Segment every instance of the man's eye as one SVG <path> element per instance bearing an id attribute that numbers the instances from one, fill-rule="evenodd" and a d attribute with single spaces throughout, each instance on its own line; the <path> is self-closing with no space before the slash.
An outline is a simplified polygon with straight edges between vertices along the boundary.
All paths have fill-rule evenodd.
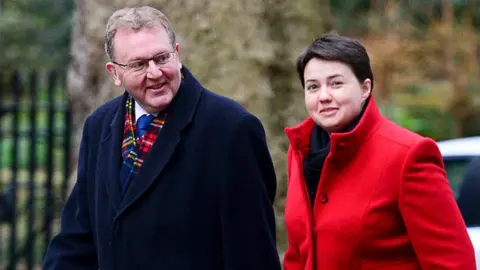
<path id="1" fill-rule="evenodd" d="M 160 63 L 164 63 L 168 61 L 170 56 L 171 55 L 167 53 L 167 54 L 160 55 L 156 57 L 155 62 Z"/>
<path id="2" fill-rule="evenodd" d="M 137 69 L 139 69 L 143 67 L 143 62 L 139 62 L 141 61 L 137 62 L 134 62 L 129 64 L 130 68 Z"/>

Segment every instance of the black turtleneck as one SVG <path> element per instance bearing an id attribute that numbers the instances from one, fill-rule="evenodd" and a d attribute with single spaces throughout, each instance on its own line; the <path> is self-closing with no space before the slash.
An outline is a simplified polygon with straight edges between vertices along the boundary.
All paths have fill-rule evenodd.
<path id="1" fill-rule="evenodd" d="M 323 129 L 317 125 L 315 125 L 312 132 L 310 140 L 310 150 L 308 154 L 303 161 L 304 175 L 310 199 L 311 205 L 313 208 L 316 193 L 321 174 L 325 160 L 327 156 L 330 151 L 330 135 Z M 345 132 L 353 130 L 357 125 L 363 115 L 366 108 L 368 104 L 368 99 L 359 115 L 344 131 Z"/>

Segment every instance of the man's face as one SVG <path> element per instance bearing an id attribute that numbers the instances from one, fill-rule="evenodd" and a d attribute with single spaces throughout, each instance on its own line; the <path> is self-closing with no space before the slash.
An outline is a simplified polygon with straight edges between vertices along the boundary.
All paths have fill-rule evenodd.
<path id="1" fill-rule="evenodd" d="M 161 24 L 152 28 L 143 28 L 139 30 L 134 30 L 126 28 L 119 28 L 116 33 L 114 39 L 114 63 L 110 62 L 105 65 L 116 86 L 124 87 L 145 110 L 150 113 L 155 113 L 160 111 L 170 104 L 178 91 L 181 81 L 181 69 L 182 65 L 179 59 L 179 47 L 177 43 L 173 48 L 166 31 Z"/>

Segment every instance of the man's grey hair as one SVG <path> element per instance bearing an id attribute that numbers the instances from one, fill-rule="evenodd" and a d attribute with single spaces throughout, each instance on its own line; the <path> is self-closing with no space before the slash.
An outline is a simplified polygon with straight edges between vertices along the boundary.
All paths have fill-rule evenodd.
<path id="1" fill-rule="evenodd" d="M 105 50 L 107 55 L 111 61 L 115 61 L 114 52 L 114 38 L 116 33 L 119 28 L 125 28 L 137 31 L 144 28 L 152 28 L 156 27 L 160 24 L 165 28 L 172 46 L 175 46 L 176 40 L 176 36 L 169 20 L 162 12 L 149 6 L 143 6 L 141 7 L 133 7 L 120 9 L 113 13 L 109 19 L 106 27 L 105 40 Z"/>

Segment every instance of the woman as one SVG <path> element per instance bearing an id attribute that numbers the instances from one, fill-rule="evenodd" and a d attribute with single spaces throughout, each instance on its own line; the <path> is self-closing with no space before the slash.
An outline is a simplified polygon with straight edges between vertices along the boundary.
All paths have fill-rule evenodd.
<path id="1" fill-rule="evenodd" d="M 313 42 L 298 59 L 297 68 L 304 91 L 306 108 L 310 116 L 298 126 L 285 129 L 291 144 L 288 151 L 288 191 L 286 200 L 285 215 L 289 246 L 284 258 L 284 270 L 338 270 L 377 269 L 388 270 L 433 269 L 466 270 L 475 269 L 474 251 L 463 220 L 455 201 L 444 171 L 442 158 L 435 142 L 400 127 L 381 115 L 371 94 L 373 86 L 373 76 L 368 55 L 364 47 L 357 41 L 334 34 L 327 34 Z"/>

